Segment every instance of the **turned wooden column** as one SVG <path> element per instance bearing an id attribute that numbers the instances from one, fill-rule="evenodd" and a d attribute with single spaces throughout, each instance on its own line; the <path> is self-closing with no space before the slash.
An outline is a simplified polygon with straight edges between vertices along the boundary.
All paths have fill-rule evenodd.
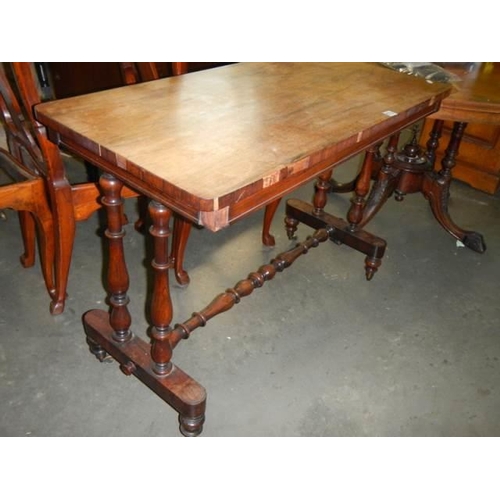
<path id="1" fill-rule="evenodd" d="M 170 325 L 173 313 L 169 284 L 169 269 L 174 266 L 168 256 L 168 241 L 170 234 L 169 224 L 172 211 L 156 201 L 151 201 L 149 205 L 149 211 L 152 221 L 150 232 L 154 239 L 154 257 L 151 264 L 154 270 L 154 284 L 151 308 L 152 330 L 151 334 L 152 338 L 151 356 L 153 364 L 153 371 L 158 375 L 168 375 L 172 368 L 171 360 L 172 350 L 168 337 L 171 330 Z"/>
<path id="2" fill-rule="evenodd" d="M 125 232 L 122 225 L 123 219 L 123 200 L 120 194 L 124 184 L 107 172 L 100 176 L 99 183 L 103 193 L 102 202 L 106 209 L 107 217 L 107 227 L 105 234 L 108 240 L 109 263 L 107 273 L 107 282 L 111 309 L 110 314 L 110 324 L 114 331 L 113 339 L 119 342 L 125 342 L 131 338 L 131 318 L 128 308 L 129 299 L 127 293 L 129 286 L 129 277 L 125 261 L 123 245 L 123 239 Z"/>
<path id="3" fill-rule="evenodd" d="M 330 183 L 333 171 L 333 168 L 320 175 L 317 179 L 315 186 L 315 191 L 313 199 L 314 213 L 318 215 L 322 214 L 327 203 L 328 193 L 332 187 Z"/>
<path id="4" fill-rule="evenodd" d="M 347 219 L 350 225 L 349 227 L 352 232 L 359 228 L 362 221 L 366 203 L 365 199 L 370 190 L 372 175 L 375 165 L 379 156 L 380 142 L 367 149 L 361 170 L 356 180 L 355 191 L 351 201 L 351 206 L 347 215 Z M 391 140 L 395 137 L 397 142 L 397 136 L 392 136 Z"/>
<path id="5" fill-rule="evenodd" d="M 427 150 L 427 157 L 430 164 L 434 169 L 436 158 L 436 152 L 439 146 L 439 141 L 442 135 L 442 133 L 444 122 L 443 120 L 435 120 L 432 129 L 430 133 L 429 139 L 426 144 Z"/>
<path id="6" fill-rule="evenodd" d="M 467 123 L 463 122 L 455 122 L 454 124 L 449 143 L 444 156 L 441 163 L 442 167 L 439 174 L 442 178 L 447 180 L 451 178 L 451 173 L 453 168 L 456 164 L 456 157 L 458 153 L 459 148 Z"/>

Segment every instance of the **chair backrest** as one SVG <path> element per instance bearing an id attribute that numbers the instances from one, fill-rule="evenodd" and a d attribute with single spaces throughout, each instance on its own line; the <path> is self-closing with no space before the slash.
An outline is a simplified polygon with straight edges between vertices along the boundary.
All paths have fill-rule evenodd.
<path id="1" fill-rule="evenodd" d="M 37 164 L 38 170 L 51 182 L 61 182 L 65 177 L 65 170 L 58 146 L 48 140 L 45 129 L 35 118 L 33 110 L 35 105 L 41 102 L 40 94 L 36 82 L 33 64 L 29 62 L 12 62 L 10 65 L 16 84 L 21 106 L 17 106 L 23 110 L 25 118 L 22 122 L 22 128 L 29 137 L 30 143 L 34 146 L 34 150 L 40 151 L 40 160 Z M 12 138 L 16 143 L 19 142 L 24 147 L 26 145 L 18 126 L 12 129 Z M 25 158 L 21 158 L 21 162 L 25 163 Z M 50 164 L 50 169 L 46 167 Z"/>
<path id="2" fill-rule="evenodd" d="M 188 63 L 186 62 L 172 62 L 172 67 L 173 75 L 176 76 L 181 75 L 187 73 L 188 69 Z"/>
<path id="3" fill-rule="evenodd" d="M 46 165 L 41 151 L 34 134 L 32 121 L 27 118 L 5 73 L 0 71 L 0 119 L 4 127 L 10 156 L 14 157 L 17 161 L 13 163 L 12 161 L 2 162 L 3 167 L 11 177 L 14 176 L 17 180 L 19 174 L 26 178 L 32 178 L 40 175 L 46 172 Z M 5 156 L 5 149 L 2 154 Z"/>
<path id="4" fill-rule="evenodd" d="M 155 80 L 160 78 L 157 66 L 154 62 L 119 62 L 124 83 L 129 84 L 134 84 L 140 82 L 145 82 Z M 175 76 L 181 75 L 187 73 L 188 67 L 188 62 L 172 62 L 172 74 Z"/>
<path id="5" fill-rule="evenodd" d="M 119 62 L 124 82 L 128 85 L 136 83 L 149 81 L 159 79 L 159 74 L 155 63 L 149 62 Z"/>

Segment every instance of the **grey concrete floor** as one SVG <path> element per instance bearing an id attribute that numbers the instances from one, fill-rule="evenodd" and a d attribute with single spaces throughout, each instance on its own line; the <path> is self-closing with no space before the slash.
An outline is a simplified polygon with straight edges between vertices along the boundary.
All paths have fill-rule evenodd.
<path id="1" fill-rule="evenodd" d="M 402 204 L 391 199 L 366 229 L 389 241 L 382 267 L 370 283 L 364 279 L 363 256 L 347 247 L 324 243 L 226 313 L 215 318 L 176 348 L 174 361 L 208 389 L 207 413 L 203 436 L 500 436 L 500 197 L 488 195 L 454 181 L 449 208 L 456 223 L 483 233 L 489 249 L 481 255 L 460 247 L 435 221 L 422 195 L 409 195 Z M 134 377 L 123 376 L 116 363 L 102 365 L 88 352 L 81 321 L 82 313 L 96 307 L 105 308 L 102 274 L 102 242 L 98 215 L 78 224 L 65 313 L 52 318 L 38 263 L 31 270 L 20 267 L 21 241 L 16 214 L 8 211 L 8 220 L 0 223 L 0 436 L 178 436 L 177 414 Z M 217 295 L 291 245 L 282 230 L 283 203 L 274 221 L 277 248 L 269 250 L 260 244 L 262 211 L 221 232 L 193 230 L 185 257 L 192 284 L 184 289 L 173 284 L 174 322 L 183 321 Z M 131 281 L 130 294 L 134 333 L 145 337 L 147 274 L 146 238 L 129 226 L 124 240 Z M 327 210 L 344 217 L 350 195 L 330 195 Z M 349 178 L 360 158 L 338 168 L 338 176 Z M 312 186 L 308 184 L 291 196 L 310 200 Z M 135 200 L 125 203 L 129 219 L 135 220 Z M 300 241 L 313 231 L 299 225 Z"/>

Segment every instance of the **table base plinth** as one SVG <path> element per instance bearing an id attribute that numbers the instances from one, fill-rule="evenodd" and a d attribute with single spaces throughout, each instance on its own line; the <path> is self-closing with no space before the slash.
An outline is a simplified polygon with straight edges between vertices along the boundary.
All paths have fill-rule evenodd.
<path id="1" fill-rule="evenodd" d="M 206 391 L 202 386 L 174 364 L 168 375 L 160 376 L 153 372 L 150 350 L 150 344 L 135 336 L 126 342 L 117 342 L 113 337 L 114 332 L 109 322 L 109 316 L 107 312 L 102 310 L 91 310 L 86 313 L 83 318 L 84 329 L 91 346 L 91 351 L 102 361 L 106 359 L 104 353 L 108 354 L 120 364 L 120 369 L 127 375 L 134 375 L 174 409 L 179 413 L 180 431 L 184 436 L 197 436 L 202 432 L 206 403 Z"/>
<path id="2" fill-rule="evenodd" d="M 365 264 L 365 270 L 367 281 L 371 279 L 380 265 L 386 248 L 386 241 L 372 234 L 360 229 L 351 230 L 348 222 L 340 218 L 334 216 L 326 212 L 316 213 L 316 209 L 310 204 L 301 200 L 295 199 L 289 199 L 286 205 L 286 214 L 287 218 L 303 223 L 308 226 L 317 229 L 328 227 L 331 228 L 330 233 L 330 240 L 338 244 L 344 244 L 366 255 Z"/>

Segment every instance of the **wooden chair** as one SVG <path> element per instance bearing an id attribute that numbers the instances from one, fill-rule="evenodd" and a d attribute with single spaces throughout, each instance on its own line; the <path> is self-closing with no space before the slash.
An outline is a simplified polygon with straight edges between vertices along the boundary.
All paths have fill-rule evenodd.
<path id="1" fill-rule="evenodd" d="M 57 315 L 64 311 L 67 287 L 76 227 L 76 222 L 88 219 L 93 213 L 102 207 L 98 182 L 90 182 L 71 185 L 65 175 L 65 169 L 59 150 L 45 135 L 45 130 L 34 118 L 33 107 L 40 102 L 40 95 L 37 87 L 33 68 L 30 63 L 13 62 L 11 68 L 24 113 L 22 131 L 19 128 L 19 123 L 12 127 L 9 134 L 9 147 L 15 151 L 25 133 L 30 143 L 39 150 L 42 164 L 42 174 L 45 178 L 52 210 L 54 226 L 55 258 L 54 273 L 55 291 L 51 294 L 50 314 Z M 173 250 L 171 258 L 175 261 L 175 274 L 179 283 L 184 284 L 189 283 L 189 277 L 182 267 L 183 256 L 191 225 L 188 221 L 178 218 L 174 224 Z M 125 84 L 129 84 L 159 78 L 154 63 L 122 63 Z M 28 216 L 20 211 L 21 227 L 26 249 L 26 264 L 34 259 L 34 243 L 35 239 L 34 224 Z M 187 71 L 187 63 L 172 63 L 173 73 L 180 74 Z M 122 197 L 127 198 L 139 196 L 136 192 L 124 186 Z M 45 168 L 50 161 L 51 169 Z M 141 220 L 135 226 L 140 227 Z M 19 111 L 22 107 L 16 104 Z"/>
<path id="2" fill-rule="evenodd" d="M 40 102 L 40 98 L 31 63 L 23 62 L 15 62 L 10 65 L 17 88 L 17 93 L 21 99 L 22 107 L 15 101 L 14 92 L 10 93 L 15 103 L 16 115 L 23 111 L 23 118 L 10 123 L 8 131 L 8 142 L 11 153 L 25 166 L 27 143 L 38 151 L 39 164 L 36 166 L 44 177 L 53 218 L 55 254 L 54 265 L 54 279 L 55 291 L 51 296 L 50 312 L 55 315 L 63 312 L 65 303 L 68 279 L 77 221 L 85 220 L 102 206 L 100 202 L 100 192 L 96 182 L 71 185 L 65 175 L 65 168 L 58 147 L 48 140 L 45 134 L 45 130 L 34 118 L 33 107 Z M 21 226 L 26 244 L 28 258 L 32 255 L 34 236 L 34 225 L 28 217 L 21 217 Z M 127 187 L 121 195 L 126 198 L 139 196 Z"/>
<path id="3" fill-rule="evenodd" d="M 24 267 L 33 266 L 35 261 L 35 225 L 38 230 L 42 272 L 49 295 L 54 299 L 56 291 L 53 268 L 54 264 L 54 232 L 52 212 L 49 206 L 48 196 L 43 175 L 44 163 L 40 152 L 29 133 L 24 131 L 24 126 L 20 119 L 21 111 L 7 79 L 4 73 L 0 71 L 0 117 L 5 130 L 9 147 L 15 155 L 0 146 L 0 168 L 4 175 L 6 182 L 0 186 L 0 209 L 10 208 L 18 211 L 22 222 L 21 227 L 23 231 L 24 253 L 21 257 L 21 262 Z"/>

